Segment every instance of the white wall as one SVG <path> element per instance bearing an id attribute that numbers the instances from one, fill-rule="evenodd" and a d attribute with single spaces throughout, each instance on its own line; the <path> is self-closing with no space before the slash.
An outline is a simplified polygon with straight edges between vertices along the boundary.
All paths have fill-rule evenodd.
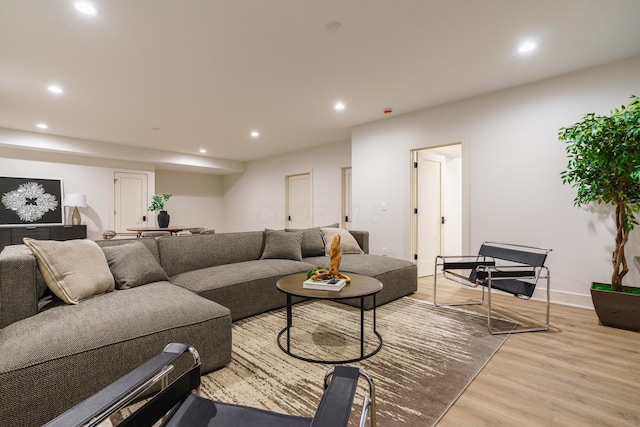
<path id="1" fill-rule="evenodd" d="M 172 194 L 171 198 L 165 204 L 165 208 L 170 215 L 170 225 L 179 226 L 194 226 L 211 228 L 217 231 L 224 228 L 223 205 L 223 177 L 217 175 L 158 170 L 155 176 L 155 194 Z"/>
<path id="2" fill-rule="evenodd" d="M 63 183 L 63 189 L 65 193 L 78 193 L 87 195 L 87 207 L 79 207 L 82 223 L 87 225 L 88 239 L 101 239 L 102 230 L 109 228 L 108 222 L 110 205 L 110 198 L 112 183 L 112 176 L 110 168 L 38 161 L 5 158 L 1 149 L 0 152 L 0 170 L 2 176 L 50 179 L 60 179 Z M 65 223 L 70 224 L 71 208 L 65 208 Z"/>
<path id="3" fill-rule="evenodd" d="M 246 173 L 224 176 L 224 214 L 226 231 L 240 231 L 259 230 L 267 228 L 280 229 L 285 228 L 285 176 L 298 173 L 311 172 L 312 177 L 313 225 L 320 226 L 340 222 L 341 210 L 341 167 L 351 166 L 351 152 L 349 140 L 285 154 L 248 163 Z"/>
<path id="4" fill-rule="evenodd" d="M 600 215 L 573 206 L 574 190 L 562 184 L 559 174 L 566 166 L 564 146 L 557 138 L 558 128 L 576 123 L 586 112 L 607 113 L 611 109 L 627 102 L 630 95 L 640 93 L 640 57 L 630 60 L 385 120 L 356 128 L 352 133 L 353 192 L 354 228 L 370 230 L 371 253 L 379 253 L 383 246 L 388 248 L 389 255 L 410 259 L 411 247 L 410 222 L 410 150 L 462 141 L 463 157 L 463 250 L 474 252 L 485 239 L 549 247 L 553 249 L 548 262 L 552 275 L 553 297 L 555 301 L 590 306 L 588 291 L 591 281 L 610 282 L 610 254 L 613 245 L 611 209 Z M 382 212 L 379 206 L 386 202 L 389 210 Z M 626 254 L 633 255 L 631 247 Z M 639 248 L 634 240 L 632 247 Z"/>
<path id="5" fill-rule="evenodd" d="M 88 238 L 93 240 L 102 239 L 102 231 L 113 227 L 113 170 L 137 170 L 149 172 L 150 178 L 150 187 L 155 186 L 155 194 L 170 193 L 174 196 L 165 205 L 171 216 L 171 225 L 203 226 L 209 228 L 223 228 L 223 181 L 221 176 L 208 174 L 167 171 L 153 171 L 153 166 L 132 162 L 122 162 L 60 154 L 0 147 L 0 176 L 24 177 L 62 180 L 64 192 L 86 194 L 88 207 L 79 208 L 83 224 L 87 225 Z M 71 210 L 65 208 L 65 223 L 70 223 Z"/>

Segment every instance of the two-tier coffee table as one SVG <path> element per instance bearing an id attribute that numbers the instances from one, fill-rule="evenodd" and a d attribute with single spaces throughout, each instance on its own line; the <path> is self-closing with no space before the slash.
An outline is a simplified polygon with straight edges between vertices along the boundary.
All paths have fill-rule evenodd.
<path id="1" fill-rule="evenodd" d="M 382 338 L 376 328 L 376 294 L 382 290 L 383 286 L 381 282 L 371 277 L 354 274 L 349 274 L 351 282 L 338 292 L 303 288 L 303 283 L 306 279 L 306 272 L 282 277 L 276 284 L 277 288 L 287 295 L 287 326 L 280 331 L 277 337 L 277 342 L 280 349 L 289 355 L 298 359 L 310 362 L 329 364 L 342 364 L 356 362 L 372 356 L 382 348 Z M 307 358 L 291 352 L 292 306 L 292 296 L 314 299 L 339 300 L 353 298 L 360 298 L 360 356 L 344 360 L 327 360 Z M 373 298 L 372 320 L 373 326 L 373 332 L 377 341 L 376 349 L 366 354 L 364 350 L 365 342 L 364 301 L 367 296 Z M 281 338 L 286 332 L 286 347 L 281 342 Z"/>

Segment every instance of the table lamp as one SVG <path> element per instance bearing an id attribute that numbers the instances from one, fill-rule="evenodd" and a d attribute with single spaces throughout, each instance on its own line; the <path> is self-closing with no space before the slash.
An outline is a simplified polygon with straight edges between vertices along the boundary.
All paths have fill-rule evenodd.
<path id="1" fill-rule="evenodd" d="M 74 209 L 72 215 L 72 225 L 81 225 L 81 217 L 79 212 L 78 207 L 87 207 L 86 199 L 86 195 L 70 193 L 65 195 L 64 200 L 64 206 L 72 207 L 73 205 Z"/>

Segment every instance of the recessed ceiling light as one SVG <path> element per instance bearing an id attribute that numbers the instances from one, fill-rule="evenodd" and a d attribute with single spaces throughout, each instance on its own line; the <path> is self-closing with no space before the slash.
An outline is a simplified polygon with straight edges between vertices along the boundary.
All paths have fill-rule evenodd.
<path id="1" fill-rule="evenodd" d="M 250 133 L 251 137 L 256 138 L 260 136 L 259 132 L 257 131 L 253 131 Z"/>
<path id="2" fill-rule="evenodd" d="M 97 10 L 91 3 L 83 1 L 79 1 L 74 4 L 76 9 L 82 13 L 88 15 L 95 15 L 97 14 Z"/>
<path id="3" fill-rule="evenodd" d="M 343 26 L 343 24 L 339 22 L 335 21 L 331 22 L 329 22 L 325 27 L 327 31 L 334 33 L 336 33 L 342 30 Z"/>
<path id="4" fill-rule="evenodd" d="M 38 123 L 36 126 L 41 129 L 48 129 L 48 125 L 44 123 Z"/>
<path id="5" fill-rule="evenodd" d="M 537 46 L 536 43 L 529 41 L 522 43 L 518 49 L 519 52 L 524 53 L 529 52 L 535 50 Z"/>
<path id="6" fill-rule="evenodd" d="M 59 94 L 63 93 L 63 89 L 59 86 L 55 85 L 51 85 L 49 86 L 48 87 L 48 91 L 54 93 Z"/>
<path id="7" fill-rule="evenodd" d="M 201 149 L 198 151 L 202 154 L 204 154 L 208 151 L 205 149 Z"/>
<path id="8" fill-rule="evenodd" d="M 334 109 L 338 111 L 341 111 L 345 109 L 345 104 L 342 102 L 338 102 L 334 105 Z"/>

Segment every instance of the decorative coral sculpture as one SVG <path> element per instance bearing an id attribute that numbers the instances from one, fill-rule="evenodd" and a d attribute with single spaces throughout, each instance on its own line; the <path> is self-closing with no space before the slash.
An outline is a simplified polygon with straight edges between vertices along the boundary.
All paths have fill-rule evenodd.
<path id="1" fill-rule="evenodd" d="M 348 284 L 351 280 L 350 277 L 339 272 L 339 266 L 341 261 L 340 240 L 340 235 L 337 234 L 333 237 L 330 249 L 330 266 L 329 270 L 325 269 L 318 269 L 311 277 L 312 280 L 328 280 L 333 278 L 340 279 L 344 279 Z"/>

